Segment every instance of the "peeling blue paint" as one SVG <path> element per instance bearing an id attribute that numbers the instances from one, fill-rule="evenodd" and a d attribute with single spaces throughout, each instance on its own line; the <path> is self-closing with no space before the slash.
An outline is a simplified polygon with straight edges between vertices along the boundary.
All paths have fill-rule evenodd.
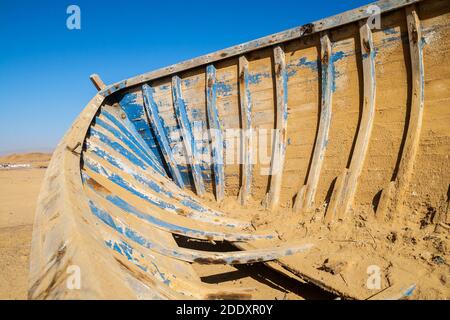
<path id="1" fill-rule="evenodd" d="M 223 147 L 224 141 L 216 103 L 217 99 L 217 93 L 216 70 L 213 65 L 208 65 L 206 70 L 207 74 L 207 84 L 206 88 L 207 104 L 207 110 L 210 128 L 214 130 L 210 133 L 213 135 L 212 140 L 212 153 L 215 183 L 216 197 L 217 201 L 223 201 L 225 194 L 225 189 L 224 158 L 224 152 Z"/>
<path id="2" fill-rule="evenodd" d="M 258 73 L 250 74 L 250 73 L 247 75 L 248 83 L 254 85 L 259 84 L 262 80 L 264 78 L 271 78 L 271 76 L 268 72 L 264 72 L 262 73 Z"/>
<path id="3" fill-rule="evenodd" d="M 190 162 L 191 171 L 197 193 L 201 195 L 205 193 L 205 188 L 202 174 L 202 170 L 197 162 L 198 157 L 196 149 L 196 144 L 192 132 L 191 124 L 188 117 L 186 109 L 186 105 L 182 97 L 181 88 L 181 79 L 177 76 L 173 76 L 173 85 L 172 92 L 174 104 L 175 113 L 180 127 L 183 138 L 184 145 Z"/>
<path id="4" fill-rule="evenodd" d="M 148 157 L 147 153 L 144 152 L 139 148 L 123 134 L 99 118 L 97 117 L 95 121 L 97 126 L 98 125 L 108 131 L 118 139 L 122 141 L 134 154 L 138 156 L 143 160 L 149 165 L 153 167 L 159 167 L 159 163 L 155 163 L 155 161 L 149 157 Z M 162 171 L 161 171 L 162 174 L 166 172 Z"/>
<path id="5" fill-rule="evenodd" d="M 157 105 L 153 99 L 153 89 L 148 86 L 147 84 L 142 87 L 144 99 L 144 105 L 147 109 L 151 124 L 155 133 L 156 139 L 158 140 L 159 146 L 161 152 L 164 156 L 166 163 L 171 174 L 172 178 L 179 187 L 182 188 L 184 187 L 184 183 L 178 168 L 176 161 L 174 157 L 168 141 L 167 136 L 159 116 Z"/>
<path id="6" fill-rule="evenodd" d="M 155 134 L 151 129 L 148 123 L 146 118 L 147 116 L 145 112 L 143 104 L 137 102 L 137 93 L 126 93 L 122 98 L 119 103 L 122 109 L 133 124 L 144 140 L 153 152 L 159 163 L 161 167 L 165 167 L 164 166 L 163 156 L 157 146 Z"/>

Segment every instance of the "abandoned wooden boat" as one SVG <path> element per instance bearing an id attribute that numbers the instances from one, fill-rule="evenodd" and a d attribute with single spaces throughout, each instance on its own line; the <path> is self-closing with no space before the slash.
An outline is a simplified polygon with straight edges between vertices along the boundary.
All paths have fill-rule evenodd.
<path id="1" fill-rule="evenodd" d="M 40 193 L 33 235 L 29 297 L 35 299 L 233 299 L 257 297 L 252 289 L 233 285 L 204 283 L 194 267 L 200 264 L 236 265 L 260 263 L 295 281 L 305 281 L 344 298 L 450 298 L 448 255 L 450 156 L 450 2 L 445 0 L 385 0 L 335 16 L 144 74 L 107 86 L 94 74 L 91 79 L 99 91 L 82 112 L 56 148 Z M 219 242 L 232 244 L 232 250 L 217 250 Z M 208 245 L 207 250 L 196 247 L 195 243 Z"/>

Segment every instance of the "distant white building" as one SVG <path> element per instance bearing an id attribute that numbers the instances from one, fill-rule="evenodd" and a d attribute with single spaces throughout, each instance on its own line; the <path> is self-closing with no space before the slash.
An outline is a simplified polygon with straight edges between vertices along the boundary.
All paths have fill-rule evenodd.
<path id="1" fill-rule="evenodd" d="M 29 164 L 0 164 L 0 169 L 18 169 L 31 168 L 31 165 Z"/>

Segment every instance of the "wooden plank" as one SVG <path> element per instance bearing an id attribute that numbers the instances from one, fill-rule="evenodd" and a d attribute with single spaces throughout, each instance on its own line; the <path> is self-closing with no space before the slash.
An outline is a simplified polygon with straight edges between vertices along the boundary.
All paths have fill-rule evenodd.
<path id="1" fill-rule="evenodd" d="M 140 182 L 139 178 L 134 175 L 119 171 L 97 155 L 90 152 L 86 152 L 83 159 L 84 163 L 83 170 L 98 183 L 111 192 L 115 192 L 130 203 L 144 211 L 151 210 L 153 215 L 165 221 L 193 229 L 197 228 L 203 225 L 205 229 L 213 231 L 227 232 L 242 225 L 237 221 L 233 224 L 231 219 L 203 214 L 197 210 L 189 208 L 183 203 L 170 198 L 166 198 L 149 188 L 144 181 Z M 271 239 L 275 237 L 274 233 L 263 235 L 252 235 L 252 237 L 256 236 Z M 231 224 L 225 223 L 230 221 Z"/>
<path id="2" fill-rule="evenodd" d="M 174 220 L 165 219 L 161 217 L 149 210 L 144 211 L 137 208 L 124 199 L 116 195 L 112 194 L 101 184 L 85 171 L 83 171 L 83 178 L 85 181 L 85 193 L 95 202 L 100 204 L 109 212 L 116 211 L 122 213 L 122 216 L 127 217 L 127 221 L 135 220 L 138 224 L 144 224 L 166 232 L 196 239 L 222 241 L 226 239 L 233 241 L 241 241 L 235 239 L 243 239 L 252 240 L 263 239 L 263 237 L 250 235 L 251 234 L 226 233 L 206 230 L 187 226 L 183 226 L 182 221 L 178 223 Z"/>
<path id="3" fill-rule="evenodd" d="M 383 220 L 390 212 L 392 218 L 394 213 L 397 213 L 401 207 L 412 176 L 414 164 L 418 150 L 423 118 L 424 102 L 424 80 L 423 47 L 425 43 L 423 38 L 419 18 L 414 4 L 405 8 L 407 20 L 412 76 L 411 78 L 412 84 L 410 114 L 408 124 L 408 129 L 406 139 L 402 151 L 400 163 L 394 181 L 390 182 L 386 189 L 382 191 L 377 211 L 377 216 Z"/>
<path id="4" fill-rule="evenodd" d="M 91 82 L 92 82 L 98 91 L 100 91 L 106 88 L 106 86 L 99 76 L 100 75 L 94 74 L 93 73 L 90 77 Z"/>
<path id="5" fill-rule="evenodd" d="M 218 51 L 185 61 L 121 81 L 109 86 L 100 92 L 103 96 L 109 95 L 119 90 L 144 83 L 152 80 L 171 75 L 190 69 L 208 64 L 228 58 L 245 54 L 251 51 L 279 44 L 284 42 L 313 34 L 319 32 L 321 32 L 367 18 L 373 14 L 369 7 L 376 5 L 380 8 L 380 13 L 385 13 L 410 4 L 419 2 L 423 0 L 382 0 L 330 17 L 326 18 L 281 32 Z"/>
<path id="6" fill-rule="evenodd" d="M 142 92 L 144 100 L 144 106 L 146 110 L 151 125 L 155 134 L 159 146 L 171 174 L 172 178 L 179 187 L 182 188 L 184 187 L 184 183 L 178 168 L 176 161 L 169 144 L 165 130 L 158 113 L 158 108 L 153 98 L 152 89 L 149 85 L 145 84 L 142 87 Z"/>
<path id="7" fill-rule="evenodd" d="M 306 184 L 301 187 L 297 195 L 294 206 L 294 211 L 299 212 L 302 210 L 310 210 L 314 205 L 315 197 L 324 158 L 328 143 L 328 136 L 331 123 L 332 109 L 332 90 L 334 78 L 333 67 L 333 63 L 331 58 L 332 52 L 331 42 L 327 33 L 326 32 L 321 35 L 321 86 L 322 90 L 321 105 L 319 128 L 315 144 L 310 167 Z"/>
<path id="8" fill-rule="evenodd" d="M 270 189 L 267 195 L 265 206 L 271 210 L 278 208 L 284 167 L 287 142 L 287 131 L 288 109 L 287 102 L 288 98 L 287 81 L 288 81 L 285 60 L 285 54 L 283 48 L 280 46 L 276 46 L 273 51 L 274 51 L 275 85 L 276 83 L 276 124 L 275 137 L 270 170 L 271 177 L 270 182 Z"/>
<path id="9" fill-rule="evenodd" d="M 375 66 L 375 51 L 372 37 L 372 33 L 367 23 L 360 22 L 360 38 L 362 58 L 364 88 L 364 92 L 361 122 L 358 132 L 355 147 L 352 156 L 349 168 L 344 171 L 340 179 L 344 181 L 342 184 L 337 184 L 327 210 L 325 221 L 329 222 L 336 218 L 342 219 L 353 203 L 358 181 L 365 161 L 372 131 L 375 114 L 376 81 Z"/>
<path id="10" fill-rule="evenodd" d="M 194 210 L 190 210 L 178 202 L 165 198 L 149 189 L 144 185 L 140 183 L 132 176 L 126 173 L 117 171 L 116 169 L 94 154 L 88 152 L 83 155 L 84 165 L 83 169 L 85 174 L 93 179 L 99 185 L 108 190 L 108 192 L 119 197 L 138 209 L 142 212 L 151 212 L 151 216 L 167 223 L 178 226 L 188 232 L 187 236 L 193 236 L 198 237 L 201 232 L 195 232 L 191 230 L 201 230 L 206 238 L 218 240 L 237 241 L 259 240 L 264 239 L 268 240 L 277 238 L 276 233 L 260 233 L 230 232 L 236 230 L 236 226 L 213 223 L 220 218 L 214 217 L 201 216 Z"/>
<path id="11" fill-rule="evenodd" d="M 205 188 L 201 170 L 200 166 L 197 160 L 198 158 L 194 138 L 189 120 L 186 109 L 185 103 L 182 97 L 181 86 L 181 79 L 177 76 L 172 76 L 172 91 L 175 114 L 180 127 L 181 134 L 183 138 L 183 142 L 189 162 L 197 194 L 201 196 L 205 194 Z"/>
<path id="12" fill-rule="evenodd" d="M 206 71 L 206 88 L 207 106 L 208 120 L 211 138 L 212 156 L 213 161 L 214 175 L 216 198 L 218 202 L 224 201 L 225 191 L 224 155 L 224 140 L 216 103 L 217 98 L 216 70 L 214 65 L 208 65 Z"/>
<path id="13" fill-rule="evenodd" d="M 91 137 L 86 142 L 86 149 L 85 153 L 93 155 L 97 159 L 101 159 L 107 162 L 111 169 L 120 170 L 119 172 L 126 172 L 138 185 L 142 185 L 149 191 L 154 194 L 158 194 L 162 199 L 164 198 L 171 203 L 171 208 L 176 208 L 175 212 L 179 213 L 183 212 L 182 216 L 188 217 L 193 220 L 201 221 L 217 225 L 240 229 L 244 229 L 251 226 L 250 222 L 245 222 L 230 218 L 224 216 L 224 213 L 208 208 L 185 193 L 184 190 L 179 188 L 173 181 L 161 176 L 149 167 L 144 172 L 134 165 L 123 156 L 111 149 L 96 138 Z M 130 189 L 137 191 L 135 186 Z M 89 166 L 88 162 L 85 166 Z M 168 211 L 174 211 L 169 209 Z"/>
<path id="14" fill-rule="evenodd" d="M 251 190 L 253 167 L 253 140 L 252 117 L 252 106 L 251 93 L 249 87 L 249 66 L 247 58 L 244 55 L 239 58 L 239 88 L 240 110 L 242 122 L 242 146 L 241 150 L 242 164 L 242 178 L 239 196 L 241 205 L 245 206 L 251 196 Z"/>
<path id="15" fill-rule="evenodd" d="M 164 242 L 153 236 L 152 227 L 136 223 L 132 224 L 125 222 L 124 219 L 119 219 L 113 210 L 106 210 L 96 202 L 91 199 L 89 203 L 92 213 L 101 221 L 124 237 L 138 244 L 143 247 L 151 250 L 168 257 L 192 263 L 207 264 L 222 264 L 233 265 L 269 261 L 309 250 L 314 245 L 308 244 L 286 245 L 274 248 L 254 249 L 255 250 L 223 252 L 203 251 L 183 248 Z"/>

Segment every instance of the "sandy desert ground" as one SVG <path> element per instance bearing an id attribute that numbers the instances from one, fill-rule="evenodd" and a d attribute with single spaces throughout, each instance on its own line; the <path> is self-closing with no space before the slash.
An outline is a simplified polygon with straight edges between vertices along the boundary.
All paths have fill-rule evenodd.
<path id="1" fill-rule="evenodd" d="M 27 169 L 0 169 L 0 279 L 0 299 L 26 299 L 27 295 L 29 259 L 30 248 L 34 215 L 36 202 L 42 180 L 44 176 L 46 167 L 51 155 L 38 153 L 30 153 L 32 154 L 14 155 L 0 158 L 0 164 L 10 163 L 19 164 L 31 164 L 31 168 Z"/>

